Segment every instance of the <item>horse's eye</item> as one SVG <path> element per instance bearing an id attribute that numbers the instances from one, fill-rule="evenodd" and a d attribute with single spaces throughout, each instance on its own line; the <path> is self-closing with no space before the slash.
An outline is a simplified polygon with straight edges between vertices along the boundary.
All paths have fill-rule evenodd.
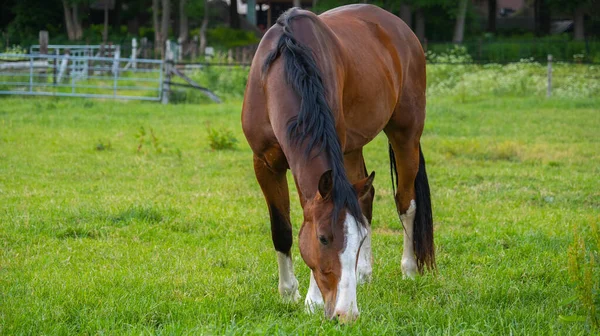
<path id="1" fill-rule="evenodd" d="M 328 239 L 323 235 L 320 235 L 318 238 L 321 244 L 324 245 L 328 245 L 329 243 Z"/>

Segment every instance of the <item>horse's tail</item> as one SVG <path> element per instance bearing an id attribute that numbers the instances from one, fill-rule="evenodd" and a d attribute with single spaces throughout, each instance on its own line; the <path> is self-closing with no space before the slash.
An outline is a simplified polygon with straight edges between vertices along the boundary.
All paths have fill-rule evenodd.
<path id="1" fill-rule="evenodd" d="M 413 227 L 413 245 L 419 271 L 422 272 L 425 267 L 431 270 L 436 269 L 435 254 L 435 249 L 433 235 L 433 220 L 429 185 L 426 170 L 425 160 L 419 144 L 419 168 L 414 183 L 416 199 L 416 212 Z M 390 143 L 389 147 L 390 165 L 393 189 L 395 189 L 394 178 L 398 181 L 398 176 L 394 152 Z"/>

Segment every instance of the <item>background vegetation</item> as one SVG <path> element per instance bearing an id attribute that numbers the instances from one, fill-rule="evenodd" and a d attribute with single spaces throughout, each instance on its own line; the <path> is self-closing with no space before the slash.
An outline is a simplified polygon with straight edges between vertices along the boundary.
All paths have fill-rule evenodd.
<path id="1" fill-rule="evenodd" d="M 188 41 L 197 38 L 202 47 L 208 45 L 220 50 L 257 43 L 266 26 L 264 22 L 257 27 L 247 22 L 244 16 L 238 16 L 237 1 L 229 2 L 219 0 L 118 0 L 104 11 L 104 5 L 112 2 L 99 0 L 47 0 L 41 7 L 38 0 L 5 0 L 0 5 L 0 51 L 18 44 L 25 48 L 38 43 L 38 31 L 48 30 L 52 44 L 95 44 L 111 42 L 129 48 L 132 37 L 146 38 L 162 48 L 166 39 Z M 477 1 L 465 0 L 368 0 L 363 2 L 375 4 L 403 18 L 428 48 L 435 52 L 443 52 L 452 47 L 445 42 L 464 44 L 473 58 L 485 62 L 507 62 L 532 57 L 538 60 L 550 53 L 562 61 L 573 61 L 573 55 L 579 55 L 580 60 L 591 62 L 600 62 L 600 42 L 597 35 L 600 30 L 600 4 L 591 0 L 537 0 L 525 1 L 519 13 L 514 14 L 529 24 L 509 28 L 496 25 L 500 17 L 500 7 L 496 0 Z M 318 13 L 345 4 L 360 2 L 355 0 L 313 0 L 308 7 L 306 1 L 301 3 Z M 552 23 L 573 21 L 572 28 L 562 35 L 552 35 Z M 273 7 L 273 23 L 280 12 L 301 2 L 295 0 L 290 1 Z"/>

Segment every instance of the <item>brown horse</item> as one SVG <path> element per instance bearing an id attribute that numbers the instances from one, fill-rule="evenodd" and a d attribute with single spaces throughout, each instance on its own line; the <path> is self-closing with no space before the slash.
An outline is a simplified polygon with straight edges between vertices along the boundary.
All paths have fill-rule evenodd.
<path id="1" fill-rule="evenodd" d="M 298 190 L 304 218 L 299 237 L 300 253 L 312 272 L 305 304 L 311 312 L 315 306 L 323 305 L 327 316 L 351 321 L 358 316 L 356 290 L 357 282 L 371 279 L 370 227 L 374 190 L 372 186 L 374 173 L 368 176 L 361 149 L 383 130 L 388 139 L 396 206 L 404 228 L 404 248 L 401 265 L 404 276 L 413 277 L 424 268 L 435 268 L 432 218 L 428 183 L 419 141 L 424 127 L 426 78 L 424 53 L 418 40 L 408 26 L 397 17 L 377 7 L 369 5 L 348 5 L 318 15 L 295 8 L 284 13 L 262 39 L 250 70 L 242 114 L 243 130 L 253 152 L 255 173 L 267 203 L 270 215 L 272 238 L 279 262 L 279 291 L 285 300 L 299 300 L 298 282 L 294 274 L 290 252 L 293 241 L 286 170 L 291 169 Z"/>

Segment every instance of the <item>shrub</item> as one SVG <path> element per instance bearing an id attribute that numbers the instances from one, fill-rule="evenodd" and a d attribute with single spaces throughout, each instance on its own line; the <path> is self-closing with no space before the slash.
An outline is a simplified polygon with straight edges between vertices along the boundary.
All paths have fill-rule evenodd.
<path id="1" fill-rule="evenodd" d="M 210 147 L 214 150 L 230 150 L 235 149 L 237 141 L 232 131 L 228 129 L 222 129 L 208 128 L 208 138 Z"/>

